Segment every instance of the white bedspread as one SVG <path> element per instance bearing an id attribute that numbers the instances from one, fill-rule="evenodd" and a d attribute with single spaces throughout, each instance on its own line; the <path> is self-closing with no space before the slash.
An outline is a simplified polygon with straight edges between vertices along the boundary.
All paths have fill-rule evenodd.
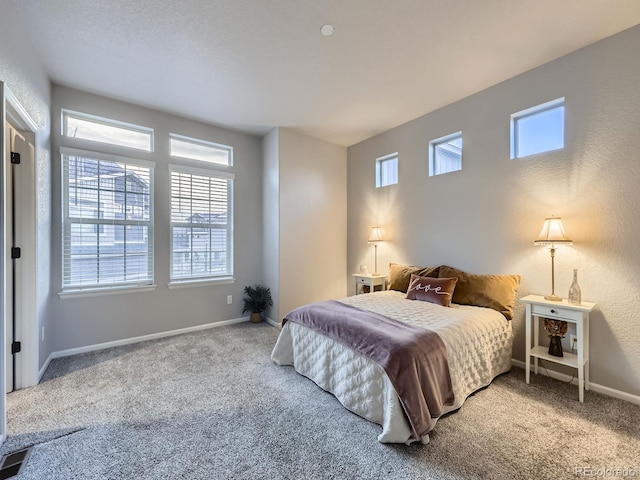
<path id="1" fill-rule="evenodd" d="M 447 347 L 449 364 L 456 404 L 445 408 L 445 413 L 457 409 L 472 392 L 489 384 L 496 375 L 510 370 L 513 337 L 511 323 L 500 313 L 487 308 L 457 305 L 453 304 L 448 308 L 426 302 L 406 300 L 405 294 L 395 291 L 384 291 L 340 299 L 343 303 L 437 332 Z M 384 370 L 373 362 L 345 346 L 298 324 L 287 322 L 278 338 L 271 357 L 278 365 L 293 365 L 297 372 L 309 378 L 322 388 L 330 392 L 349 410 L 384 427 L 377 440 L 384 443 L 410 443 L 415 440 L 395 391 Z M 428 435 L 419 440 L 426 444 L 429 440 Z"/>

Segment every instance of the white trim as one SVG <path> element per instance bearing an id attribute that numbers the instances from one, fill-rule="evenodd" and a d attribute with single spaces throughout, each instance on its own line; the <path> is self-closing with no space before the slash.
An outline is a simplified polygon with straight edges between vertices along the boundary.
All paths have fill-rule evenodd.
<path id="1" fill-rule="evenodd" d="M 563 146 L 561 147 L 550 150 L 546 150 L 522 156 L 517 155 L 519 149 L 516 128 L 516 123 L 520 120 L 527 117 L 560 107 L 565 107 L 565 97 L 561 97 L 511 114 L 510 119 L 510 159 L 513 160 L 551 151 L 562 149 L 564 148 L 566 142 L 566 138 L 563 138 Z M 563 129 L 566 137 L 566 116 L 564 117 Z"/>
<path id="2" fill-rule="evenodd" d="M 601 385 L 590 381 L 589 384 L 592 391 L 623 400 L 627 401 L 634 404 L 640 405 L 640 396 L 629 393 Z M 542 368 L 539 367 L 539 374 L 565 382 L 569 382 L 572 377 L 566 374 L 560 373 L 553 370 Z M 512 364 L 525 370 L 526 369 L 526 365 L 524 361 L 517 360 L 512 358 Z M 532 364 L 531 371 L 534 368 Z"/>
<path id="3" fill-rule="evenodd" d="M 449 170 L 445 172 L 436 173 L 437 167 L 436 163 L 438 159 L 436 152 L 437 147 L 450 141 L 459 138 L 463 142 L 463 131 L 459 131 L 454 133 L 446 135 L 436 139 L 431 140 L 429 143 L 429 175 L 430 177 L 462 170 L 462 166 L 463 146 L 460 150 L 460 168 L 456 170 Z"/>
<path id="4" fill-rule="evenodd" d="M 215 166 L 226 167 L 226 166 L 211 163 L 213 168 L 202 168 L 183 165 L 171 164 L 168 165 L 170 172 L 183 173 L 198 175 L 209 177 L 217 177 L 229 179 L 235 179 L 235 174 L 231 172 L 216 169 Z"/>
<path id="5" fill-rule="evenodd" d="M 188 160 L 193 160 L 209 164 L 218 165 L 224 167 L 229 167 L 233 166 L 233 152 L 234 150 L 232 146 L 222 144 L 210 141 L 182 135 L 174 133 L 169 133 L 169 142 L 170 156 L 176 158 Z M 224 164 L 207 160 L 201 158 L 187 157 L 182 156 L 171 153 L 172 146 L 170 141 L 175 139 L 180 142 L 188 144 L 201 146 L 219 150 L 228 151 L 229 164 Z"/>
<path id="6" fill-rule="evenodd" d="M 141 293 L 155 291 L 158 286 L 154 284 L 143 286 L 139 285 L 131 286 L 119 286 L 100 288 L 77 289 L 62 291 L 57 294 L 60 299 L 66 299 L 83 297 L 87 297 L 134 293 Z"/>
<path id="7" fill-rule="evenodd" d="M 387 186 L 396 185 L 399 183 L 399 152 L 395 152 L 376 158 L 376 188 L 383 188 Z M 395 182 L 382 184 L 382 165 L 385 161 L 395 160 Z"/>
<path id="8" fill-rule="evenodd" d="M 108 342 L 69 349 L 61 351 L 53 352 L 50 357 L 53 359 L 91 352 L 116 347 L 168 337 L 204 330 L 234 324 L 241 323 L 249 321 L 249 317 L 239 317 L 241 318 L 232 319 L 173 330 L 124 339 Z"/>
<path id="9" fill-rule="evenodd" d="M 73 142 L 76 141 L 105 144 L 113 147 L 130 149 L 150 153 L 154 153 L 154 129 L 149 127 L 143 126 L 122 121 L 85 113 L 62 108 L 61 111 L 61 136 L 68 139 Z M 127 145 L 112 143 L 108 141 L 104 141 L 84 138 L 78 138 L 67 135 L 68 119 L 69 117 L 99 125 L 115 128 L 145 135 L 149 135 L 149 146 L 144 148 Z"/>
<path id="10" fill-rule="evenodd" d="M 4 93 L 4 97 L 7 102 L 9 107 L 5 113 L 16 125 L 19 129 L 28 130 L 35 134 L 38 130 L 38 126 L 8 87 L 5 84 Z"/>
<path id="11" fill-rule="evenodd" d="M 6 417 L 6 372 L 7 368 L 6 355 L 6 299 L 7 295 L 6 282 L 6 261 L 7 257 L 6 252 L 7 229 L 6 211 L 7 207 L 6 190 L 5 186 L 6 182 L 6 149 L 5 144 L 6 140 L 6 126 L 7 108 L 8 102 L 6 101 L 8 88 L 3 81 L 0 81 L 0 120 L 2 123 L 0 133 L 0 157 L 1 161 L 0 166 L 0 275 L 0 386 L 0 446 L 5 442 L 7 426 Z"/>
<path id="12" fill-rule="evenodd" d="M 220 285 L 235 284 L 236 279 L 232 277 L 224 277 L 226 278 L 214 279 L 209 279 L 191 280 L 179 281 L 175 280 L 168 284 L 167 285 L 168 289 L 178 289 L 194 287 L 202 287 L 216 285 Z"/>
<path id="13" fill-rule="evenodd" d="M 147 160 L 143 160 L 126 156 L 106 153 L 62 146 L 60 148 L 60 155 L 76 156 L 93 159 L 101 160 L 109 162 L 126 163 L 148 168 L 155 168 L 155 162 Z"/>
<path id="14" fill-rule="evenodd" d="M 38 383 L 39 383 L 54 357 L 54 352 L 52 352 L 45 361 L 43 365 L 40 369 L 38 375 Z"/>
<path id="15" fill-rule="evenodd" d="M 277 328 L 280 329 L 281 329 L 281 324 L 268 317 L 264 317 L 265 321 L 272 326 Z"/>

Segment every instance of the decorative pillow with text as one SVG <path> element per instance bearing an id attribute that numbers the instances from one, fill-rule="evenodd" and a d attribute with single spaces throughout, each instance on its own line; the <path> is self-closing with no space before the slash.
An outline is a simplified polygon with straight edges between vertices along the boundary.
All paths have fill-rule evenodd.
<path id="1" fill-rule="evenodd" d="M 407 292 L 406 299 L 425 301 L 448 307 L 450 305 L 455 287 L 458 279 L 456 277 L 448 278 L 444 278 L 424 277 L 412 274 L 410 280 Z"/>
<path id="2" fill-rule="evenodd" d="M 425 277 L 439 277 L 439 267 L 421 267 L 390 263 L 389 266 L 389 289 L 403 292 L 403 294 L 407 292 L 410 280 L 412 274 Z"/>

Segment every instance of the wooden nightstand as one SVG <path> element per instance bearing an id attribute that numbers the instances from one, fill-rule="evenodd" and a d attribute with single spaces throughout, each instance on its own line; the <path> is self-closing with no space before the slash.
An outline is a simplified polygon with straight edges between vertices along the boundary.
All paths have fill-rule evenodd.
<path id="1" fill-rule="evenodd" d="M 362 288 L 364 291 L 364 286 L 368 286 L 370 292 L 373 292 L 378 285 L 380 290 L 384 290 L 386 288 L 387 276 L 385 275 L 376 275 L 352 274 L 355 279 L 356 289 L 356 296 Z"/>
<path id="2" fill-rule="evenodd" d="M 579 402 L 584 402 L 584 389 L 589 390 L 589 314 L 597 304 L 589 302 L 583 302 L 579 305 L 569 303 L 565 298 L 559 302 L 546 300 L 543 296 L 535 295 L 529 295 L 519 300 L 526 303 L 526 383 L 528 384 L 530 380 L 531 358 L 533 357 L 534 369 L 535 374 L 538 374 L 538 359 L 542 359 L 578 369 Z M 549 355 L 547 347 L 539 346 L 539 340 L 540 318 L 549 318 L 574 323 L 576 327 L 577 347 L 576 354 L 565 352 L 563 358 Z M 533 323 L 533 345 L 530 331 Z"/>

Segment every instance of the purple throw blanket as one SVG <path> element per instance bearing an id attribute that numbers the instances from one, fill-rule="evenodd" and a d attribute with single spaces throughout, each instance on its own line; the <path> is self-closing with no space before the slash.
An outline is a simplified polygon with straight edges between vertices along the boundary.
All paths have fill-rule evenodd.
<path id="1" fill-rule="evenodd" d="M 400 322 L 376 313 L 364 310 L 336 301 L 326 301 L 312 304 L 296 309 L 287 314 L 283 320 L 283 326 L 288 321 L 297 323 L 325 335 L 365 356 L 376 363 L 384 369 L 393 385 L 403 407 L 416 439 L 420 439 L 432 429 L 437 418 L 442 415 L 443 406 L 453 404 L 454 398 L 445 345 L 437 333 Z"/>

